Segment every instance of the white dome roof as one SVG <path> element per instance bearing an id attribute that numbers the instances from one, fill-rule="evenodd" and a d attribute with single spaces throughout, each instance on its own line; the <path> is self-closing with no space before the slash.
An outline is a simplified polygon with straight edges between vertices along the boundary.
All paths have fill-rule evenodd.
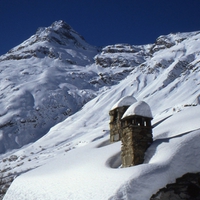
<path id="1" fill-rule="evenodd" d="M 122 98 L 115 104 L 114 105 L 111 109 L 112 110 L 116 109 L 116 108 L 125 106 L 129 106 L 138 101 L 132 96 L 127 96 Z"/>
<path id="2" fill-rule="evenodd" d="M 131 105 L 127 110 L 122 117 L 122 119 L 127 117 L 130 116 L 136 115 L 150 118 L 153 118 L 150 107 L 149 106 L 146 102 L 142 101 L 138 101 L 140 102 L 137 102 Z"/>

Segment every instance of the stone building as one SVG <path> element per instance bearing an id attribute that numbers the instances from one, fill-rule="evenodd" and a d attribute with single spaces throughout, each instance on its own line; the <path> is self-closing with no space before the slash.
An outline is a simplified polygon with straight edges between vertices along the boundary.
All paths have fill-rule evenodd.
<path id="1" fill-rule="evenodd" d="M 152 136 L 152 131 L 151 120 L 153 119 L 150 107 L 149 106 L 146 102 L 142 101 L 135 103 L 129 107 L 122 117 L 121 122 L 122 120 L 122 139 L 121 137 L 122 146 L 121 151 L 122 167 L 127 167 L 135 165 L 142 164 L 144 160 L 145 153 L 147 149 L 153 141 Z"/>
<path id="2" fill-rule="evenodd" d="M 152 136 L 152 131 L 151 120 L 153 119 L 150 107 L 147 103 L 143 101 L 137 102 L 134 97 L 129 96 L 121 99 L 114 105 L 109 113 L 110 115 L 110 142 L 115 142 L 121 140 L 122 143 L 121 152 L 122 167 L 127 167 L 135 165 L 142 164 L 144 160 L 145 153 L 147 149 L 153 141 Z"/>
<path id="3" fill-rule="evenodd" d="M 123 115 L 130 105 L 131 105 L 137 101 L 134 97 L 130 96 L 126 96 L 119 100 L 111 109 L 109 113 L 110 117 L 110 143 L 120 141 L 122 132 L 121 125 L 121 119 Z"/>

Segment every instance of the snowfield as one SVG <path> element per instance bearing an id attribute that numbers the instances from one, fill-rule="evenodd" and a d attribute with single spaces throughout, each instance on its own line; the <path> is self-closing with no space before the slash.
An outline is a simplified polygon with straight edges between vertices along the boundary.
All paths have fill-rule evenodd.
<path id="1" fill-rule="evenodd" d="M 72 106 L 78 102 L 83 103 L 63 121 L 58 121 L 49 126 L 49 131 L 38 139 L 31 142 L 26 141 L 25 145 L 18 149 L 13 148 L 0 155 L 1 159 L 0 166 L 6 175 L 10 173 L 17 175 L 3 199 L 5 200 L 56 200 L 81 200 L 85 199 L 92 200 L 147 200 L 161 188 L 165 187 L 169 183 L 174 183 L 176 179 L 189 172 L 199 172 L 200 164 L 200 104 L 200 61 L 200 32 L 191 33 L 178 33 L 159 37 L 154 44 L 141 46 L 119 45 L 111 45 L 102 49 L 95 57 L 93 61 L 88 62 L 86 67 L 82 64 L 73 65 L 70 69 L 66 69 L 59 74 L 63 76 L 71 70 L 77 70 L 84 71 L 84 76 L 78 77 L 75 81 L 71 80 L 67 82 L 65 77 L 58 83 L 60 88 L 67 88 L 68 94 L 73 91 L 73 102 L 69 101 Z M 109 112 L 121 98 L 127 96 L 133 96 L 138 102 L 143 101 L 147 102 L 151 109 L 153 117 L 153 143 L 147 150 L 143 164 L 127 168 L 121 168 L 121 161 L 120 156 L 121 142 L 109 144 Z M 51 71 L 46 75 L 46 79 L 55 81 L 53 74 L 59 73 L 51 61 Z M 75 95 L 84 93 L 87 88 L 81 88 L 83 81 L 90 89 L 89 94 L 96 93 L 85 101 L 85 95 Z M 56 60 L 56 67 L 65 66 L 63 62 L 59 65 Z M 11 161 L 8 159 L 15 154 L 16 159 Z M 1 137 L 2 141 L 6 133 L 1 132 Z M 56 95 L 63 95 L 56 89 Z M 38 87 L 33 81 L 33 88 Z M 49 94 L 53 95 L 53 88 Z M 55 110 L 58 117 L 59 110 Z M 41 58 L 41 62 L 47 58 Z M 47 115 L 51 116 L 47 110 Z"/>
<path id="2" fill-rule="evenodd" d="M 4 199 L 12 199 L 14 195 L 16 200 L 27 199 L 77 199 L 136 199 L 147 200 L 162 187 L 169 183 L 174 182 L 176 178 L 188 172 L 198 172 L 200 164 L 200 149 L 199 145 L 200 139 L 200 125 L 197 120 L 187 117 L 190 116 L 199 117 L 200 110 L 200 106 L 187 108 L 173 115 L 161 123 L 155 128 L 153 133 L 157 138 L 150 147 L 147 152 L 144 164 L 128 168 L 120 168 L 121 163 L 120 158 L 120 150 L 121 146 L 120 142 L 109 144 L 109 135 L 102 136 L 102 138 L 84 145 L 84 137 L 88 143 L 88 136 L 92 135 L 93 129 L 88 129 L 87 135 L 81 137 L 82 144 L 77 142 L 76 148 L 68 152 L 59 152 L 53 160 L 44 165 L 18 177 L 13 183 L 7 193 Z M 71 120 L 67 120 L 58 126 L 57 124 L 57 129 L 61 128 L 63 134 L 68 131 L 68 124 Z M 65 123 L 67 128 L 62 128 Z M 176 130 L 181 130 L 178 134 Z M 95 135 L 100 135 L 97 131 Z M 171 125 L 169 128 L 169 122 Z"/>

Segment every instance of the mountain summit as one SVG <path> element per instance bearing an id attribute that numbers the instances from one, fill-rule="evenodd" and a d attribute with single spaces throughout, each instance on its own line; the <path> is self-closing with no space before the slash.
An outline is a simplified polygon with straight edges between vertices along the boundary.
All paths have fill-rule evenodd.
<path id="1" fill-rule="evenodd" d="M 66 23 L 64 21 L 60 20 L 55 22 L 49 27 L 45 28 L 43 27 L 38 29 L 38 30 L 36 33 L 36 41 L 45 41 L 53 42 L 58 44 L 65 45 L 70 44 L 68 43 L 73 42 L 74 45 L 81 46 L 84 48 L 85 48 L 84 46 L 86 43 L 83 37 L 73 30 L 71 26 L 70 26 Z"/>
<path id="2" fill-rule="evenodd" d="M 38 29 L 35 35 L 32 36 L 21 44 L 17 46 L 12 49 L 6 54 L 0 57 L 0 61 L 13 59 L 12 60 L 28 59 L 33 57 L 40 58 L 48 57 L 53 58 L 58 58 L 62 60 L 67 60 L 70 62 L 71 58 L 74 57 L 74 54 L 79 54 L 77 57 L 78 59 L 80 56 L 80 62 L 84 60 L 85 62 L 84 64 L 91 62 L 91 58 L 97 53 L 97 48 L 90 45 L 84 40 L 84 38 L 75 31 L 67 24 L 61 20 L 54 22 L 50 27 L 43 27 Z M 92 56 L 86 58 L 85 56 L 80 54 L 90 54 Z"/>

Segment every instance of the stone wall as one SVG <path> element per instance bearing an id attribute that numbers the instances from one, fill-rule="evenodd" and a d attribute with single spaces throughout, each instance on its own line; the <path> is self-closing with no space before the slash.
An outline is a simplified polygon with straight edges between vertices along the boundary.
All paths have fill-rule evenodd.
<path id="1" fill-rule="evenodd" d="M 150 127 L 138 126 L 130 124 L 124 127 L 123 126 L 123 131 L 121 140 L 122 142 L 121 155 L 122 163 L 122 167 L 129 167 L 135 165 L 142 164 L 144 160 L 144 156 L 147 149 L 150 145 L 152 142 L 152 130 Z"/>
<path id="2" fill-rule="evenodd" d="M 110 111 L 109 113 L 110 117 L 110 142 L 115 142 L 120 141 L 122 133 L 121 120 L 122 117 L 125 112 L 128 108 L 128 106 L 122 106 L 124 107 L 119 107 L 115 109 Z"/>
<path id="3" fill-rule="evenodd" d="M 200 200 L 200 173 L 188 173 L 176 180 L 176 183 L 170 184 L 169 184 L 164 188 L 160 189 L 157 193 L 152 196 L 150 200 Z"/>

